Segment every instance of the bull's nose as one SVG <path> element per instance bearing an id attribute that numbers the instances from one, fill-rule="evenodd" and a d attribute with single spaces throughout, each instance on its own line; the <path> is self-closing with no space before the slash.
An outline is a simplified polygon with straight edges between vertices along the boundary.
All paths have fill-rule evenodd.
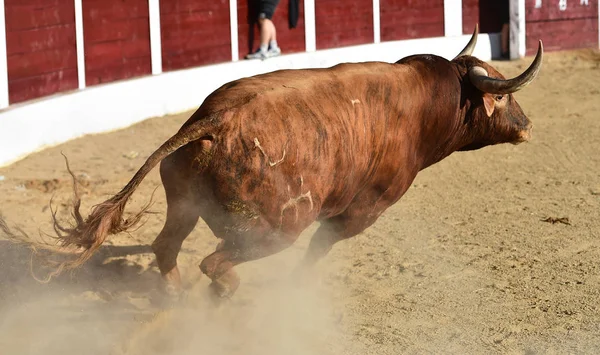
<path id="1" fill-rule="evenodd" d="M 517 145 L 521 143 L 529 141 L 531 138 L 531 133 L 533 126 L 530 122 L 527 126 L 518 132 L 517 139 L 511 144 Z"/>
<path id="2" fill-rule="evenodd" d="M 531 138 L 531 134 L 533 126 L 532 124 L 529 124 L 527 127 L 519 132 L 518 137 L 517 144 L 520 143 L 529 141 Z"/>

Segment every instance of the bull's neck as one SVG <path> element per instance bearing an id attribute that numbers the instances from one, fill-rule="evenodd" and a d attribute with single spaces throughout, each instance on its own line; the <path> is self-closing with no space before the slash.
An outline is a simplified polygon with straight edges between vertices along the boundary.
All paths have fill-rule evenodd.
<path id="1" fill-rule="evenodd" d="M 425 109 L 423 116 L 423 125 L 422 125 L 420 150 L 423 158 L 422 163 L 421 170 L 426 168 L 440 161 L 466 145 L 470 144 L 470 137 L 465 125 L 465 110 L 460 108 L 460 98 L 455 95 L 435 95 L 431 100 L 436 103 Z"/>

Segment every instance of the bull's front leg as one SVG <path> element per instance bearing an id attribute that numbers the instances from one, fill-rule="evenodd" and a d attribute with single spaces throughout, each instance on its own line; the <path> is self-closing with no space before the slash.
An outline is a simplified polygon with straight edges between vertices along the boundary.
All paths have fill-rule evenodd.
<path id="1" fill-rule="evenodd" d="M 299 235 L 299 233 L 289 234 L 284 234 L 279 231 L 265 230 L 259 231 L 251 231 L 238 235 L 234 238 L 230 237 L 223 239 L 219 244 L 215 252 L 206 257 L 200 264 L 200 270 L 212 280 L 211 288 L 215 295 L 221 298 L 231 298 L 239 286 L 240 282 L 240 278 L 233 268 L 237 265 L 245 262 L 260 259 L 272 255 L 281 251 L 292 245 Z"/>
<path id="2" fill-rule="evenodd" d="M 300 278 L 309 277 L 316 263 L 328 254 L 332 248 L 334 244 L 340 241 L 351 238 L 357 235 L 373 224 L 381 213 L 370 214 L 362 208 L 355 206 L 348 209 L 342 214 L 323 221 L 311 239 L 307 250 L 303 259 L 294 272 L 294 278 Z"/>

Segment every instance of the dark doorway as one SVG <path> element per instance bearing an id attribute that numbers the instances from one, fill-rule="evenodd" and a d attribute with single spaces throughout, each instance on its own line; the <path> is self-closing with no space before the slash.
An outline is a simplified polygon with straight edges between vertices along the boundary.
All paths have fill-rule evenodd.
<path id="1" fill-rule="evenodd" d="M 509 0 L 479 0 L 479 7 L 480 29 L 482 33 L 494 33 L 501 32 L 503 24 L 509 22 Z"/>
<path id="2" fill-rule="evenodd" d="M 497 57 L 508 59 L 509 57 L 509 26 L 510 21 L 509 0 L 479 0 L 479 15 L 480 31 L 483 33 L 500 33 L 499 42 L 499 56 Z"/>

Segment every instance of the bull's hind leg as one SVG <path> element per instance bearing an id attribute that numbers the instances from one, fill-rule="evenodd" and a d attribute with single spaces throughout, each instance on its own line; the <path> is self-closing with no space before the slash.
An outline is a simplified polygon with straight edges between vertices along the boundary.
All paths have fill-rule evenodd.
<path id="1" fill-rule="evenodd" d="M 182 291 L 180 274 L 177 265 L 177 258 L 184 240 L 193 230 L 199 218 L 199 208 L 194 197 L 195 195 L 190 187 L 190 181 L 184 173 L 186 169 L 181 169 L 180 165 L 186 164 L 176 160 L 177 152 L 174 157 L 170 157 L 164 160 L 160 168 L 161 177 L 165 190 L 167 206 L 166 220 L 162 230 L 152 244 L 152 248 L 156 257 L 157 263 L 164 281 L 167 294 L 174 296 L 179 295 Z"/>
<path id="2" fill-rule="evenodd" d="M 193 205 L 182 199 L 168 202 L 166 221 L 163 228 L 153 243 L 152 246 L 162 277 L 165 283 L 165 289 L 168 294 L 172 296 L 177 296 L 182 291 L 180 274 L 177 265 L 177 258 L 184 240 L 193 230 L 198 220 L 199 216 L 196 209 Z"/>
<path id="3" fill-rule="evenodd" d="M 234 240 L 226 240 L 220 244 L 218 249 L 213 253 L 205 258 L 200 264 L 200 268 L 212 281 L 211 287 L 218 297 L 231 297 L 235 292 L 239 285 L 239 277 L 233 268 L 235 266 L 245 262 L 260 259 L 272 255 L 281 251 L 292 245 L 297 238 L 299 234 L 290 235 L 286 235 L 276 232 L 265 233 L 264 237 L 256 238 L 250 235 L 240 236 Z"/>

